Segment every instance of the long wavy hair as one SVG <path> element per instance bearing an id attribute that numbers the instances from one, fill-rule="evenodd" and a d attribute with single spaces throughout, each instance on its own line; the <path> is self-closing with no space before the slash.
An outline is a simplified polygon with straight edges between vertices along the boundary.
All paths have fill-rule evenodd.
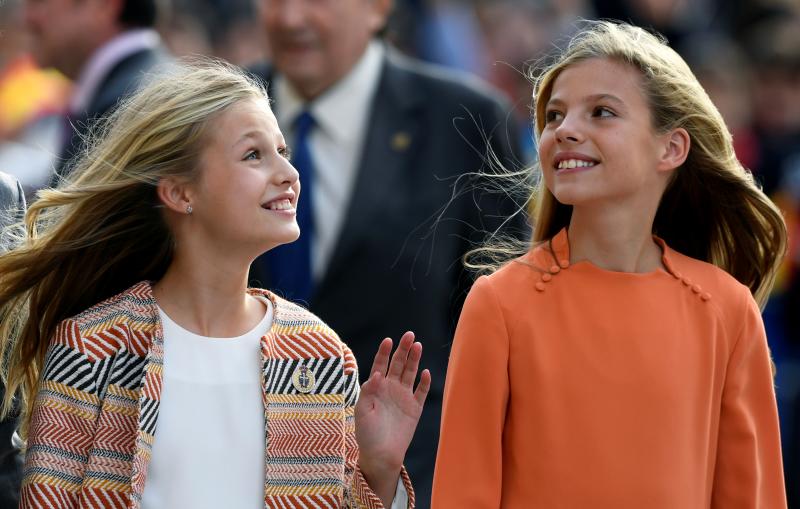
<path id="1" fill-rule="evenodd" d="M 632 25 L 607 21 L 585 21 L 585 27 L 576 34 L 562 52 L 534 68 L 534 127 L 538 142 L 545 125 L 545 109 L 556 79 L 564 69 L 579 62 L 594 58 L 604 58 L 624 63 L 639 71 L 644 93 L 651 109 L 654 130 L 660 134 L 676 128 L 685 128 L 691 139 L 691 147 L 685 163 L 677 170 L 662 197 L 651 230 L 679 252 L 722 268 L 748 287 L 761 306 L 765 304 L 787 244 L 786 226 L 779 210 L 755 183 L 751 173 L 743 167 L 734 153 L 732 137 L 721 115 L 684 60 L 659 37 Z M 532 193 L 533 244 L 537 244 L 550 239 L 570 222 L 572 207 L 559 203 L 544 184 L 544 179 L 538 178 Z M 530 245 L 488 248 L 489 259 L 506 261 L 525 252 Z M 537 164 L 533 169 L 541 176 L 541 167 Z"/>
<path id="2" fill-rule="evenodd" d="M 3 416 L 12 410 L 12 397 L 19 396 L 22 436 L 26 434 L 29 416 L 49 341 L 60 322 L 142 280 L 160 280 L 173 258 L 174 240 L 166 224 L 157 192 L 158 180 L 167 177 L 195 179 L 210 120 L 239 100 L 267 97 L 264 88 L 240 70 L 222 62 L 198 58 L 172 63 L 117 108 L 109 118 L 97 125 L 88 142 L 88 147 L 73 166 L 70 177 L 56 189 L 42 190 L 28 210 L 18 247 L 0 256 L 0 350 L 2 357 L 2 376 L 7 388 L 2 405 Z"/>

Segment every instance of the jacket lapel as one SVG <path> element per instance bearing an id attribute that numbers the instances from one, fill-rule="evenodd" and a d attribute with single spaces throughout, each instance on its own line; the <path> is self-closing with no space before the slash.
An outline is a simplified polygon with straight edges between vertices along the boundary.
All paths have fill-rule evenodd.
<path id="1" fill-rule="evenodd" d="M 133 291 L 133 296 L 139 299 L 141 303 L 141 319 L 149 325 L 143 337 L 145 343 L 148 339 L 150 344 L 142 344 L 147 350 L 144 375 L 139 398 L 138 413 L 138 427 L 131 479 L 132 488 L 128 507 L 137 509 L 140 505 L 152 449 L 162 386 L 163 351 L 163 330 L 157 306 L 152 291 L 152 285 L 146 281 Z"/>
<path id="2" fill-rule="evenodd" d="M 386 199 L 392 195 L 394 178 L 410 166 L 419 133 L 419 122 L 416 112 L 420 103 L 417 88 L 407 84 L 411 76 L 395 63 L 396 57 L 388 47 L 379 84 L 374 98 L 355 185 L 346 211 L 342 229 L 326 271 L 317 288 L 316 295 L 324 294 L 332 275 L 346 266 L 353 250 L 357 249 L 360 239 L 369 235 L 375 226 L 373 220 L 375 213 L 385 207 Z"/>

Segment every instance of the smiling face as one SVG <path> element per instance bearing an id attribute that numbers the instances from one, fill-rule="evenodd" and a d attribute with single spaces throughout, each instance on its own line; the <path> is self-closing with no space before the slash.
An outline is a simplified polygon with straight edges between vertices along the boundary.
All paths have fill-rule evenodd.
<path id="1" fill-rule="evenodd" d="M 200 158 L 200 177 L 190 186 L 189 195 L 191 200 L 193 220 L 208 237 L 231 247 L 244 246 L 256 256 L 262 252 L 297 239 L 299 234 L 295 211 L 300 191 L 298 174 L 287 158 L 287 148 L 274 115 L 265 99 L 247 99 L 239 102 L 226 109 L 208 125 L 208 138 Z"/>
<path id="2" fill-rule="evenodd" d="M 385 23 L 391 6 L 391 0 L 262 0 L 262 12 L 269 44 L 275 66 L 307 100 L 313 99 L 331 86 L 350 71 L 364 52 L 369 42 Z"/>
<path id="3" fill-rule="evenodd" d="M 588 205 L 630 203 L 655 207 L 668 182 L 668 172 L 662 171 L 663 162 L 660 157 L 664 153 L 665 141 L 664 135 L 659 135 L 653 128 L 650 108 L 642 88 L 640 72 L 632 67 L 609 59 L 591 58 L 568 66 L 554 80 L 545 110 L 545 123 L 539 141 L 539 153 L 545 184 L 559 202 L 577 207 Z"/>

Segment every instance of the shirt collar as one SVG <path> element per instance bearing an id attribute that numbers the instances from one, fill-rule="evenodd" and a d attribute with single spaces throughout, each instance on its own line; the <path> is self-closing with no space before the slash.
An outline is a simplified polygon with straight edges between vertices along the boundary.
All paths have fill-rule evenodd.
<path id="1" fill-rule="evenodd" d="M 568 230 L 565 226 L 554 236 L 550 242 L 551 256 L 554 257 L 554 261 L 561 268 L 567 268 L 570 264 L 570 250 L 568 234 Z M 661 261 L 666 271 L 676 277 L 680 276 L 674 267 L 672 251 L 663 239 L 653 234 L 653 239 L 662 251 Z"/>
<path id="2" fill-rule="evenodd" d="M 286 130 L 304 109 L 308 109 L 315 119 L 320 128 L 337 141 L 348 142 L 359 135 L 358 124 L 368 110 L 379 81 L 385 49 L 382 43 L 373 40 L 368 45 L 363 55 L 347 75 L 310 103 L 304 103 L 301 97 L 284 77 L 278 74 L 275 78 L 276 115 L 280 123 Z"/>
<path id="3" fill-rule="evenodd" d="M 87 109 L 92 98 L 102 81 L 116 64 L 125 58 L 139 51 L 156 48 L 160 43 L 160 37 L 154 29 L 135 29 L 121 33 L 99 48 L 94 52 L 87 63 L 83 68 L 76 82 L 69 106 L 70 113 L 80 113 Z"/>

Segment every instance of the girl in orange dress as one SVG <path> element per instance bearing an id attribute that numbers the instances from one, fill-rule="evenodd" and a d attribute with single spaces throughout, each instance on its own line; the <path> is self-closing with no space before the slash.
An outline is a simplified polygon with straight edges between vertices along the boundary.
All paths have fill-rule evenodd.
<path id="1" fill-rule="evenodd" d="M 781 215 L 734 156 L 730 135 L 719 113 L 682 59 L 659 38 L 631 25 L 592 21 L 536 80 L 534 98 L 541 184 L 535 197 L 534 244 L 490 275 L 479 278 L 469 294 L 458 325 L 449 366 L 432 502 L 434 508 L 537 508 L 594 509 L 786 508 L 778 423 L 769 353 L 760 313 L 786 245 L 786 231 Z"/>

